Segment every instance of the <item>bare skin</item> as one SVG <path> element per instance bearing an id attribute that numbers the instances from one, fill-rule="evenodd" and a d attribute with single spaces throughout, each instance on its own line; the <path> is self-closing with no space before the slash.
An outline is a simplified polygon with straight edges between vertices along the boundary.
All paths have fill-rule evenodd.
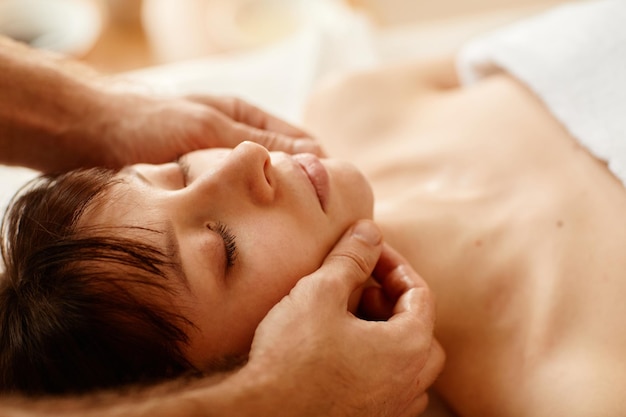
<path id="1" fill-rule="evenodd" d="M 78 416 L 83 417 L 262 416 L 284 416 L 375 417 L 384 416 L 413 417 L 423 412 L 428 402 L 427 390 L 441 370 L 445 358 L 440 346 L 433 338 L 434 306 L 432 294 L 423 281 L 408 265 L 405 259 L 383 242 L 379 228 L 371 221 L 363 220 L 350 227 L 325 259 L 320 269 L 301 279 L 288 295 L 272 308 L 256 330 L 248 363 L 234 372 L 195 379 L 182 378 L 151 387 L 136 387 L 69 397 L 23 397 L 6 395 L 0 396 L 0 416 L 12 417 Z M 393 316 L 387 321 L 364 321 L 347 312 L 346 307 L 351 294 L 365 283 L 373 275 L 382 287 L 395 295 Z M 367 366 L 375 361 L 377 366 Z"/>
<path id="2" fill-rule="evenodd" d="M 271 115 L 239 99 L 204 95 L 169 97 L 133 92 L 134 87 L 121 79 L 109 78 L 75 62 L 56 55 L 32 49 L 0 35 L 0 152 L 0 164 L 25 166 L 45 172 L 63 171 L 86 166 L 102 166 L 119 167 L 138 162 L 164 163 L 190 151 L 210 147 L 233 147 L 245 140 L 254 141 L 274 150 L 280 150 L 290 153 L 319 151 L 319 146 L 302 131 Z"/>
<path id="3" fill-rule="evenodd" d="M 495 75 L 470 88 L 459 87 L 451 59 L 442 60 L 354 75 L 328 85 L 311 99 L 305 126 L 322 140 L 328 154 L 354 162 L 370 179 L 376 197 L 375 218 L 383 229 L 386 240 L 401 251 L 432 288 L 437 298 L 437 324 L 435 332 L 447 355 L 446 366 L 435 388 L 459 416 L 619 415 L 626 407 L 622 392 L 626 382 L 626 307 L 622 297 L 626 292 L 626 190 L 604 165 L 578 144 L 529 90 L 508 75 Z"/>

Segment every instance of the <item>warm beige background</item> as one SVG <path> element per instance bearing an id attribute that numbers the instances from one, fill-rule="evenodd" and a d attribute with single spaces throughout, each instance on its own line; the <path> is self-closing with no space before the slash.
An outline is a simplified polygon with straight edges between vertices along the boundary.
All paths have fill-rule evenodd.
<path id="1" fill-rule="evenodd" d="M 347 0 L 350 4 L 366 9 L 384 25 L 396 25 L 442 19 L 464 15 L 504 9 L 538 6 L 549 6 L 567 2 L 564 0 Z"/>
<path id="2" fill-rule="evenodd" d="M 102 35 L 92 50 L 80 58 L 102 72 L 113 73 L 141 68 L 164 62 L 156 52 L 161 45 L 151 44 L 145 30 L 142 26 L 140 9 L 143 0 L 93 0 L 99 2 L 108 16 Z M 509 10 L 531 10 L 536 11 L 567 1 L 563 0 L 342 0 L 352 6 L 366 12 L 383 28 L 394 28 L 424 24 L 433 27 L 457 18 Z M 179 52 L 175 59 L 189 59 L 223 51 L 211 47 L 200 41 L 205 38 L 190 29 L 194 22 L 185 22 L 183 18 L 179 24 L 180 31 L 176 26 L 168 28 L 168 39 L 176 37 L 177 48 L 186 48 L 185 53 Z M 223 0 L 176 0 L 176 13 L 179 17 L 187 12 L 188 20 L 197 20 L 198 13 L 193 12 L 203 4 L 214 3 L 234 4 Z M 144 3 L 155 0 L 144 0 Z"/>

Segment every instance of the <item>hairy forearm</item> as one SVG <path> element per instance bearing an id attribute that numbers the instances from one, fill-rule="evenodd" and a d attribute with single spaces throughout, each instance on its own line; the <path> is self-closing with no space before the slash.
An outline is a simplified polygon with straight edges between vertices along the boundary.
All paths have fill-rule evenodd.
<path id="1" fill-rule="evenodd" d="M 228 387 L 224 388 L 219 385 L 225 377 L 224 376 L 191 380 L 181 379 L 150 387 L 133 387 L 122 390 L 108 391 L 76 396 L 31 398 L 16 396 L 0 399 L 0 416 L 5 417 L 37 417 L 60 416 L 71 417 L 75 416 L 96 417 L 103 416 L 112 417 L 121 416 L 130 417 L 148 416 L 152 417 L 181 415 L 192 416 L 207 416 L 215 414 L 209 412 L 213 407 L 215 400 L 221 397 L 232 397 L 237 391 L 229 392 Z M 202 397 L 201 401 L 196 400 L 195 396 Z M 211 408 L 202 406 L 206 404 L 211 404 Z"/>
<path id="2" fill-rule="evenodd" d="M 245 371 L 241 374 L 235 373 L 188 380 L 182 379 L 147 388 L 131 388 L 124 391 L 115 391 L 72 397 L 50 397 L 34 399 L 30 398 L 10 397 L 0 398 L 0 417 L 7 417 L 150 417 L 170 417 L 174 416 L 197 417 L 215 417 L 236 415 L 242 417 L 263 415 L 282 416 L 302 416 L 311 415 L 311 403 L 303 400 L 304 391 L 299 396 L 289 384 L 263 372 L 251 373 Z"/>
<path id="3" fill-rule="evenodd" d="M 122 101 L 122 96 L 105 87 L 105 78 L 87 67 L 52 53 L 35 50 L 0 36 L 0 163 L 11 165 L 20 165 L 44 171 L 50 171 L 75 167 L 108 164 L 102 158 L 108 155 L 102 152 L 102 138 L 113 121 L 119 119 L 120 107 L 113 104 Z"/>

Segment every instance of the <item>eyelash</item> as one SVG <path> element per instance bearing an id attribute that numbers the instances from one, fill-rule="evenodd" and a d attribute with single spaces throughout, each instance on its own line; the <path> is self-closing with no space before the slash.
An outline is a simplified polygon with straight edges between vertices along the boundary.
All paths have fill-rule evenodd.
<path id="1" fill-rule="evenodd" d="M 207 226 L 210 230 L 219 234 L 223 240 L 226 255 L 227 267 L 229 268 L 233 266 L 237 257 L 236 237 L 224 223 L 218 222 L 216 224 Z M 185 158 L 180 157 L 175 161 L 182 173 L 184 188 L 188 185 L 190 166 Z"/>
<path id="2" fill-rule="evenodd" d="M 233 267 L 238 254 L 236 243 L 236 237 L 224 223 L 218 222 L 216 224 L 207 226 L 211 230 L 219 234 L 223 240 L 226 256 L 227 266 L 228 268 Z"/>

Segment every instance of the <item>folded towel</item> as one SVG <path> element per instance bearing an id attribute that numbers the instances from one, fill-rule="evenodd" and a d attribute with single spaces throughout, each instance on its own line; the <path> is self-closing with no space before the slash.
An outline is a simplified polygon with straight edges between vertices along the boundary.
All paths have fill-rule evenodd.
<path id="1" fill-rule="evenodd" d="M 626 0 L 603 0 L 602 1 L 578 2 L 555 8 L 548 12 L 486 35 L 467 44 L 459 53 L 457 63 L 462 82 L 470 84 L 483 77 L 498 71 L 507 71 L 524 83 L 542 100 L 553 114 L 569 131 L 579 141 L 597 157 L 607 162 L 610 170 L 626 185 Z"/>

